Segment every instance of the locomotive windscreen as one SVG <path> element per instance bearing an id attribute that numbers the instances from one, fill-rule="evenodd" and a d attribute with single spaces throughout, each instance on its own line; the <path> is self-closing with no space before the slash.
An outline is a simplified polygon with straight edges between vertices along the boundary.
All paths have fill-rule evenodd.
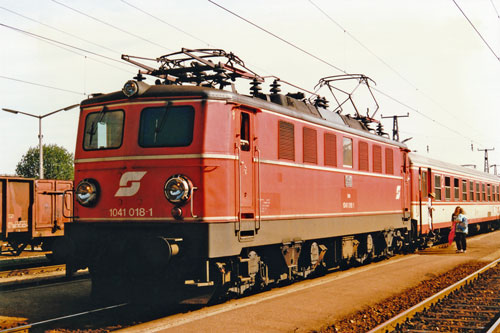
<path id="1" fill-rule="evenodd" d="M 139 144 L 143 147 L 178 147 L 187 146 L 191 144 L 193 138 L 194 116 L 194 109 L 190 106 L 180 106 L 168 107 L 152 107 L 146 108 L 142 111 L 140 121 Z"/>
<path id="2" fill-rule="evenodd" d="M 120 110 L 114 111 L 105 111 L 104 109 L 99 112 L 89 113 L 86 118 L 85 125 L 85 134 L 83 148 L 86 150 L 117 148 L 121 146 L 122 142 L 122 138 L 124 117 L 124 112 Z"/>

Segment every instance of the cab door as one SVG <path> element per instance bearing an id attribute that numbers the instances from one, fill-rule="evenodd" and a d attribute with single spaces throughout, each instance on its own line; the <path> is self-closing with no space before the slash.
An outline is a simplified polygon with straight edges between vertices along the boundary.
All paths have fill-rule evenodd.
<path id="1" fill-rule="evenodd" d="M 236 130 L 235 147 L 237 155 L 237 166 L 236 171 L 237 175 L 237 197 L 238 222 L 236 228 L 238 232 L 238 236 L 240 240 L 251 238 L 256 234 L 258 228 L 257 213 L 258 194 L 257 181 L 258 167 L 254 158 L 257 150 L 254 132 L 254 125 L 255 115 L 253 112 L 238 108 L 235 111 Z"/>

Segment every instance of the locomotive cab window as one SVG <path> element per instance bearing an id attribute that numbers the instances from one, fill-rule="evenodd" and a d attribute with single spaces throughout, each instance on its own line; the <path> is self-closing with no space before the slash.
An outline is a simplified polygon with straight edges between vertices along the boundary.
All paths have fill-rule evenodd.
<path id="1" fill-rule="evenodd" d="M 248 113 L 241 112 L 240 123 L 240 146 L 241 150 L 246 151 L 250 151 L 250 118 Z"/>
<path id="2" fill-rule="evenodd" d="M 142 110 L 140 120 L 139 141 L 139 145 L 143 147 L 178 147 L 189 146 L 193 139 L 194 117 L 194 109 L 190 106 L 171 106 L 167 105 L 162 107 L 149 107 Z"/>
<path id="3" fill-rule="evenodd" d="M 85 121 L 85 125 L 83 145 L 84 150 L 112 149 L 121 147 L 122 139 L 124 119 L 124 114 L 123 110 L 109 111 L 104 106 L 101 111 L 88 114 Z"/>

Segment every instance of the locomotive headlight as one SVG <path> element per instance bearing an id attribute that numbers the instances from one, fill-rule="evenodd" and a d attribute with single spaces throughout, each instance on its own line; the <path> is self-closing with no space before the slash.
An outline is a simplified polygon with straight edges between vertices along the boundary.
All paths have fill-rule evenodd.
<path id="1" fill-rule="evenodd" d="M 125 83 L 125 84 L 122 89 L 122 91 L 126 96 L 130 98 L 130 97 L 143 94 L 150 86 L 146 83 L 141 81 L 130 80 Z"/>
<path id="2" fill-rule="evenodd" d="M 184 203 L 190 199 L 192 194 L 193 188 L 192 182 L 186 176 L 182 175 L 172 175 L 166 182 L 164 187 L 164 191 L 165 195 L 169 202 L 176 204 L 180 204 Z"/>
<path id="3" fill-rule="evenodd" d="M 127 81 L 122 89 L 122 92 L 128 97 L 130 97 L 134 95 L 139 91 L 139 87 L 137 82 L 132 80 L 128 80 L 130 81 Z"/>
<path id="4" fill-rule="evenodd" d="M 97 182 L 93 179 L 85 179 L 80 182 L 76 188 L 75 193 L 76 200 L 83 206 L 88 207 L 92 207 L 97 203 L 99 196 L 99 186 Z"/>

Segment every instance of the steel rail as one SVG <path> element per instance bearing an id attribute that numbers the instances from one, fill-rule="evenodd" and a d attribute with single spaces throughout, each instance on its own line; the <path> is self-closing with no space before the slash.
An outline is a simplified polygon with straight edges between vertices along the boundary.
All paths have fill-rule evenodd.
<path id="1" fill-rule="evenodd" d="M 34 327 L 66 319 L 82 316 L 94 313 L 108 310 L 116 308 L 122 307 L 130 303 L 121 303 L 123 304 L 118 304 L 105 307 L 82 312 L 74 314 L 63 316 L 34 323 L 18 326 L 2 330 L 0 330 L 0 333 L 16 332 L 21 331 L 26 332 L 30 329 Z"/>
<path id="2" fill-rule="evenodd" d="M 486 333 L 496 333 L 500 332 L 500 316 L 495 323 L 490 327 Z"/>
<path id="3" fill-rule="evenodd" d="M 381 333 L 396 330 L 398 325 L 403 324 L 408 319 L 414 317 L 414 315 L 435 304 L 463 286 L 470 282 L 477 280 L 479 275 L 495 266 L 500 262 L 500 258 L 499 258 L 475 272 L 443 290 L 419 303 L 411 308 L 399 314 L 369 331 L 369 333 Z"/>
<path id="4" fill-rule="evenodd" d="M 0 279 L 3 279 L 15 277 L 29 275 L 36 273 L 49 273 L 61 271 L 65 271 L 65 266 L 63 263 L 62 265 L 40 266 L 36 267 L 18 268 L 4 271 L 0 271 Z"/>

